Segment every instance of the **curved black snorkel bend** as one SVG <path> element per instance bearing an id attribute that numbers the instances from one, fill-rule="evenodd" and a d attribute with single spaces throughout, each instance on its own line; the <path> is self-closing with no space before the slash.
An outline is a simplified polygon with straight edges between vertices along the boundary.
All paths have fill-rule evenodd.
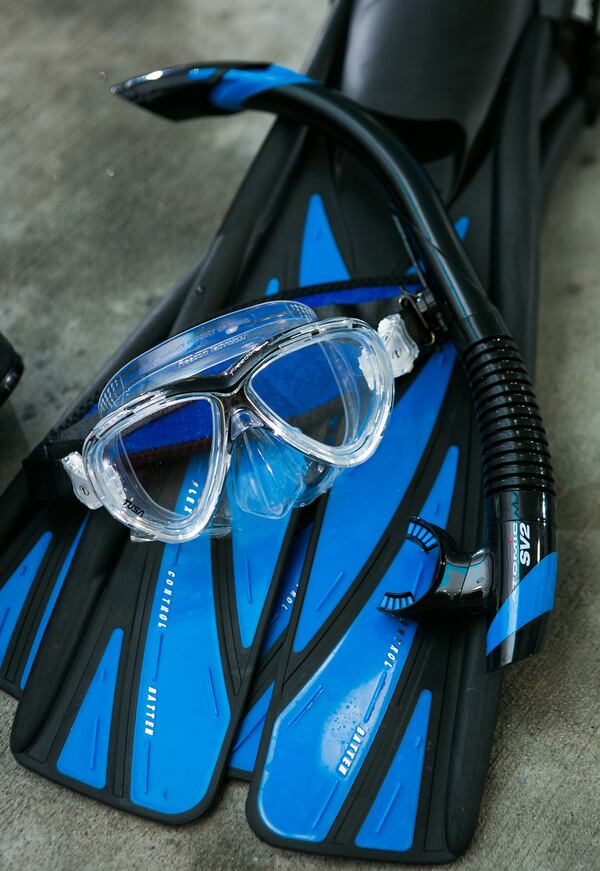
<path id="1" fill-rule="evenodd" d="M 554 479 L 545 431 L 530 378 L 520 354 L 502 318 L 485 293 L 446 210 L 424 170 L 395 137 L 351 99 L 297 73 L 275 65 L 226 62 L 172 67 L 134 78 L 112 88 L 115 93 L 159 115 L 176 120 L 257 109 L 287 117 L 331 137 L 368 165 L 385 187 L 394 207 L 407 217 L 422 245 L 422 257 L 439 312 L 464 366 L 478 418 L 482 446 L 484 490 L 486 501 L 488 546 L 473 556 L 459 555 L 441 530 L 433 529 L 439 550 L 439 570 L 423 602 L 404 602 L 384 610 L 420 619 L 456 612 L 488 609 L 487 661 L 489 670 L 508 664 L 540 651 L 553 600 L 556 574 L 556 539 Z M 458 568 L 469 582 L 456 586 Z"/>

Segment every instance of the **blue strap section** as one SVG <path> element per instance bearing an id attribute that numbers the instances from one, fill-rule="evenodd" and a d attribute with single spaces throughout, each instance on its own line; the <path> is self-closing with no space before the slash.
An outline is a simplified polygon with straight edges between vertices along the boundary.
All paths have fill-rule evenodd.
<path id="1" fill-rule="evenodd" d="M 114 630 L 108 643 L 64 744 L 57 762 L 57 768 L 62 774 L 99 789 L 106 785 L 110 734 L 119 661 L 123 639 L 123 630 L 119 628 Z"/>
<path id="2" fill-rule="evenodd" d="M 39 622 L 20 682 L 22 690 L 25 686 L 33 663 L 51 615 L 54 609 L 59 594 L 61 590 L 75 553 L 90 515 L 88 511 L 71 545 L 47 602 L 42 618 Z"/>
<path id="3" fill-rule="evenodd" d="M 198 445 L 195 452 L 199 453 L 203 450 L 197 443 L 203 439 L 210 440 L 213 434 L 213 418 L 212 405 L 204 399 L 185 402 L 162 414 L 152 418 L 136 429 L 132 429 L 122 437 L 123 445 L 132 460 L 136 454 L 142 454 L 147 451 L 174 445 Z M 204 452 L 209 453 L 210 443 L 204 445 Z"/>
<path id="4" fill-rule="evenodd" d="M 557 570 L 557 553 L 553 552 L 547 556 L 530 571 L 503 603 L 490 625 L 487 636 L 486 650 L 488 654 L 507 638 L 515 633 L 525 625 L 553 608 Z"/>
<path id="5" fill-rule="evenodd" d="M 322 292 L 304 296 L 300 295 L 295 296 L 294 299 L 314 308 L 325 306 L 349 304 L 359 305 L 358 304 L 385 300 L 399 297 L 399 289 L 397 284 L 389 286 L 356 287 Z"/>
<path id="6" fill-rule="evenodd" d="M 293 84 L 318 84 L 315 80 L 282 66 L 273 64 L 263 69 L 231 69 L 225 72 L 210 94 L 211 101 L 216 107 L 225 111 L 237 112 L 244 109 L 244 103 L 249 99 L 265 91 Z M 188 73 L 188 78 L 198 81 L 210 78 L 216 71 L 216 67 L 192 69 Z"/>

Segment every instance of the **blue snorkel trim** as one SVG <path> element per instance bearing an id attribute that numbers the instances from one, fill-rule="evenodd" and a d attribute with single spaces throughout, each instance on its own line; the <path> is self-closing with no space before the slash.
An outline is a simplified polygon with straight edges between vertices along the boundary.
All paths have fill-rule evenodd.
<path id="1" fill-rule="evenodd" d="M 503 642 L 533 620 L 552 610 L 554 601 L 557 571 L 557 553 L 553 552 L 542 559 L 525 577 L 503 603 L 491 623 L 487 634 L 486 653 L 489 654 Z"/>
<path id="2" fill-rule="evenodd" d="M 287 68 L 272 63 L 268 67 L 253 69 L 228 69 L 220 78 L 211 91 L 209 97 L 212 104 L 218 109 L 229 112 L 242 111 L 247 100 L 263 92 L 288 85 L 295 84 L 318 84 L 315 80 Z M 210 78 L 218 72 L 216 67 L 199 67 L 191 70 L 187 73 L 188 78 L 194 81 L 202 81 Z"/>

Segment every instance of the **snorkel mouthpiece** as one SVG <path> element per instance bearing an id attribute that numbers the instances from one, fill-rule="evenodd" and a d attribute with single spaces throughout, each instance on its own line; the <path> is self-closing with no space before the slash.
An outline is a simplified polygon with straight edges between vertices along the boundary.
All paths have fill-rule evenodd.
<path id="1" fill-rule="evenodd" d="M 409 521 L 405 543 L 413 551 L 411 555 L 416 568 L 415 576 L 417 580 L 413 589 L 385 593 L 378 607 L 380 611 L 396 616 L 446 623 L 450 610 L 457 615 L 484 613 L 489 607 L 493 581 L 493 555 L 487 547 L 472 553 L 461 552 L 445 530 L 418 517 L 414 517 Z"/>

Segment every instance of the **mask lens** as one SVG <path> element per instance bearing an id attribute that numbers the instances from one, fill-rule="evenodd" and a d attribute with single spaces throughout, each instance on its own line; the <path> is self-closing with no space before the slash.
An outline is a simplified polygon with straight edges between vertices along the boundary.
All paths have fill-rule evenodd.
<path id="1" fill-rule="evenodd" d="M 358 337 L 345 333 L 338 336 L 317 338 L 312 343 L 290 351 L 269 361 L 252 377 L 251 388 L 260 401 L 289 426 L 300 430 L 304 436 L 332 448 L 350 445 L 363 435 L 372 418 L 376 400 L 376 388 L 379 382 L 378 361 L 371 347 Z"/>
<path id="2" fill-rule="evenodd" d="M 122 498 L 126 509 L 141 517 L 152 517 L 153 507 L 174 513 L 179 518 L 184 519 L 198 510 L 207 483 L 215 441 L 214 434 L 215 428 L 213 406 L 209 400 L 196 398 L 179 402 L 175 405 L 162 409 L 124 430 L 106 446 L 103 461 L 106 470 L 107 464 L 114 469 L 115 477 L 123 488 Z"/>

